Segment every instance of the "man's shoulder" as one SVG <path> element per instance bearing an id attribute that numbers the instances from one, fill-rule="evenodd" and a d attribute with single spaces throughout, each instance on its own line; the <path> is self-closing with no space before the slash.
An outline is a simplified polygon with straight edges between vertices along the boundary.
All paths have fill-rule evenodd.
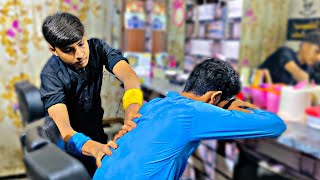
<path id="1" fill-rule="evenodd" d="M 278 48 L 276 52 L 277 53 L 295 53 L 294 50 L 286 46 L 281 46 L 283 47 Z"/>
<path id="2" fill-rule="evenodd" d="M 89 47 L 93 47 L 104 46 L 106 45 L 109 46 L 104 40 L 97 38 L 92 38 L 88 40 Z"/>
<path id="3" fill-rule="evenodd" d="M 94 47 L 103 46 L 107 46 L 111 48 L 111 46 L 105 41 L 101 39 L 97 38 L 92 38 L 88 40 L 88 43 L 90 48 Z"/>
<path id="4" fill-rule="evenodd" d="M 295 51 L 292 49 L 288 47 L 284 46 L 279 48 L 278 48 L 276 52 L 274 53 L 282 56 L 290 56 L 295 55 Z"/>
<path id="5" fill-rule="evenodd" d="M 281 67 L 288 62 L 296 59 L 296 55 L 293 49 L 292 49 L 288 47 L 284 46 L 279 48 L 267 58 L 265 62 L 260 65 L 259 68 L 277 68 Z"/>
<path id="6" fill-rule="evenodd" d="M 41 75 L 53 75 L 57 74 L 60 70 L 61 72 L 61 63 L 58 57 L 56 56 L 51 56 L 44 66 L 41 72 Z"/>
<path id="7" fill-rule="evenodd" d="M 90 38 L 88 41 L 89 44 L 99 44 L 104 41 L 98 38 Z"/>

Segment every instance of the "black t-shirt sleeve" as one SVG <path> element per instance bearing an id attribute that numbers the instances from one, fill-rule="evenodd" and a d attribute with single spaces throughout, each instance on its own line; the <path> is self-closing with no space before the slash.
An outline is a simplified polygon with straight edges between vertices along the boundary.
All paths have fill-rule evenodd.
<path id="1" fill-rule="evenodd" d="M 112 71 L 114 67 L 119 61 L 124 60 L 127 62 L 129 61 L 124 57 L 123 57 L 122 53 L 118 50 L 114 49 L 111 47 L 105 42 L 101 40 L 100 39 L 101 53 L 102 53 L 103 63 L 108 71 L 112 73 L 113 73 Z"/>
<path id="2" fill-rule="evenodd" d="M 293 61 L 294 61 L 295 57 L 295 55 L 293 51 L 287 48 L 281 48 L 278 52 L 278 59 L 280 67 L 284 67 L 288 62 Z"/>
<path id="3" fill-rule="evenodd" d="M 63 84 L 58 78 L 57 76 L 43 74 L 42 73 L 40 77 L 41 79 L 41 86 L 40 88 L 41 98 L 44 104 L 46 110 L 53 105 L 60 103 L 66 104 L 66 97 Z"/>

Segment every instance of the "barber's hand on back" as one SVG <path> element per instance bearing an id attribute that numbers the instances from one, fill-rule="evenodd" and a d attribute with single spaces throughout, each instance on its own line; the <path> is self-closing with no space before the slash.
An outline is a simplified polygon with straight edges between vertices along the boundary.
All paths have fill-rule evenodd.
<path id="1" fill-rule="evenodd" d="M 92 140 L 88 140 L 84 145 L 82 153 L 85 155 L 90 155 L 96 158 L 96 164 L 98 168 L 101 166 L 101 162 L 102 158 L 106 155 L 111 156 L 112 154 L 112 150 L 111 152 L 110 148 L 117 149 L 118 147 L 118 145 L 113 141 L 109 141 L 108 144 L 103 144 Z M 84 150 L 85 148 L 85 152 Z"/>
<path id="2" fill-rule="evenodd" d="M 130 104 L 125 111 L 125 115 L 124 126 L 127 126 L 123 129 L 129 130 L 127 131 L 131 131 L 131 130 L 136 127 L 136 122 L 135 124 L 132 120 L 135 118 L 137 118 L 141 117 L 141 114 L 139 114 L 140 106 L 139 104 Z"/>
<path id="3" fill-rule="evenodd" d="M 138 118 L 141 117 L 141 114 L 138 113 L 140 109 L 140 105 L 138 104 L 132 104 L 128 106 L 128 107 L 125 111 L 125 117 L 124 124 L 122 128 L 115 136 L 113 140 L 114 142 L 120 138 L 121 137 L 128 132 L 129 132 L 134 129 L 137 125 L 136 123 L 132 121 L 134 118 Z"/>

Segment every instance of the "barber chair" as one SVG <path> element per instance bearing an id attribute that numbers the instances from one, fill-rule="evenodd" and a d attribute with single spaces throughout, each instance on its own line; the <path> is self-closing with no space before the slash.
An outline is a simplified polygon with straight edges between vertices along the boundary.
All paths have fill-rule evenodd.
<path id="1" fill-rule="evenodd" d="M 62 140 L 62 138 L 58 129 L 56 125 L 50 116 L 46 116 L 44 106 L 41 97 L 39 89 L 27 81 L 22 81 L 20 82 L 19 82 L 14 85 L 18 100 L 19 108 L 23 124 L 25 127 L 32 123 L 32 124 L 36 124 L 42 127 L 47 137 L 50 141 L 54 143 L 58 142 Z M 21 139 L 22 145 L 24 145 L 25 139 L 25 134 L 21 134 Z"/>
<path id="2" fill-rule="evenodd" d="M 58 128 L 50 116 L 46 116 L 44 106 L 41 98 L 39 89 L 27 81 L 22 81 L 15 84 L 15 89 L 18 99 L 20 112 L 25 129 L 20 138 L 24 155 L 23 159 L 26 167 L 27 173 L 29 178 L 34 179 L 90 179 L 90 177 L 83 165 L 79 161 L 60 149 L 64 149 L 64 142 Z M 121 129 L 123 120 L 122 118 L 110 118 L 103 121 L 104 130 L 110 140 L 114 138 L 112 137 Z"/>
<path id="3" fill-rule="evenodd" d="M 25 140 L 23 148 L 23 160 L 26 167 L 28 178 L 38 180 L 53 180 L 76 179 L 91 179 L 88 173 L 83 165 L 79 161 L 63 151 L 48 139 L 45 131 L 42 126 L 35 122 L 34 123 L 28 124 L 25 129 Z M 44 119 L 39 120 L 43 121 Z"/>
<path id="4" fill-rule="evenodd" d="M 64 144 L 59 131 L 53 120 L 49 116 L 45 116 L 45 112 L 43 104 L 40 97 L 40 93 L 38 89 L 27 81 L 16 83 L 15 88 L 18 98 L 21 115 L 25 129 L 20 138 L 23 151 L 23 160 L 26 167 L 28 178 L 37 180 L 44 179 L 54 180 L 71 179 L 91 179 L 84 166 L 79 161 L 63 151 L 57 146 L 59 146 Z"/>

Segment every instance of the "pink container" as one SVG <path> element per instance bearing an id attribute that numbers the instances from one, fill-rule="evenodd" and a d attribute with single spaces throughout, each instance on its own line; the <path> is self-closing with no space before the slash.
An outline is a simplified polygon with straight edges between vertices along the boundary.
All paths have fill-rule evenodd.
<path id="1" fill-rule="evenodd" d="M 262 109 L 267 107 L 267 93 L 265 89 L 258 87 L 251 87 L 251 91 L 250 91 L 253 103 L 255 105 Z"/>
<path id="2" fill-rule="evenodd" d="M 279 91 L 271 90 L 267 92 L 267 110 L 274 113 L 277 113 L 279 108 L 280 100 L 280 93 Z"/>
<path id="3" fill-rule="evenodd" d="M 243 96 L 243 100 L 246 101 L 247 101 L 250 96 L 251 98 L 251 88 L 249 87 L 243 87 L 241 91 L 241 92 Z"/>

